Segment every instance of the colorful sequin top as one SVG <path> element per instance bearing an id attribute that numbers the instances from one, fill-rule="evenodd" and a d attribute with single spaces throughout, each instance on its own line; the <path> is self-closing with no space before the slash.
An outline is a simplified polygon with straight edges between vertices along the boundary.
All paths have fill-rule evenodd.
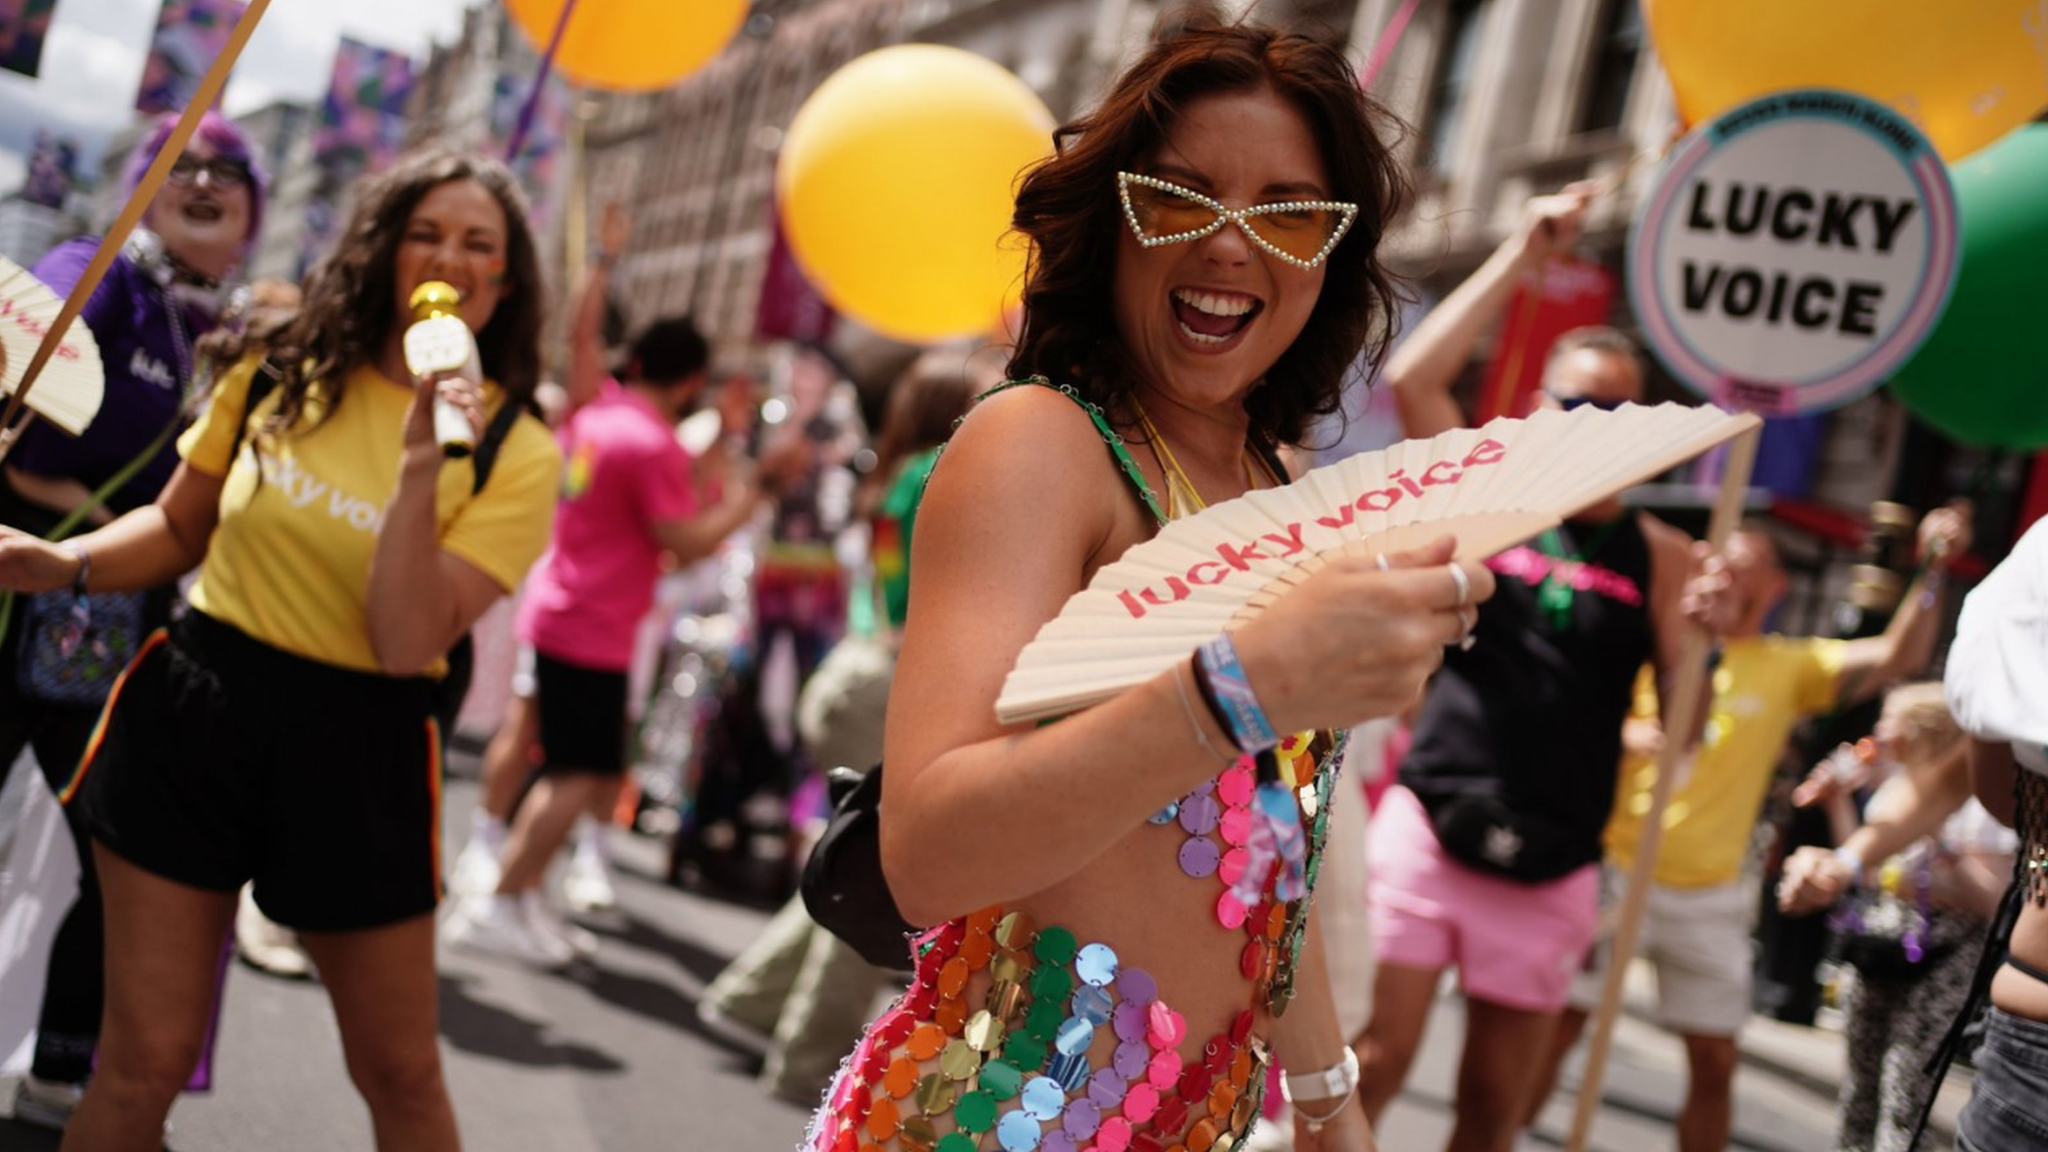
<path id="1" fill-rule="evenodd" d="M 1242 1143 L 1259 1115 L 1271 1053 L 1260 1029 L 1293 995 L 1294 957 L 1304 935 L 1339 755 L 1335 740 L 1289 738 L 1266 766 L 1291 792 L 1287 825 L 1302 848 L 1291 854 L 1261 840 L 1277 835 L 1267 814 L 1277 788 L 1255 786 L 1255 764 L 1249 756 L 1156 813 L 1143 833 L 1173 853 L 1187 884 L 1215 885 L 1214 914 L 1203 931 L 1222 935 L 1184 942 L 1243 983 L 1243 1006 L 1225 1019 L 1191 1024 L 1176 1007 L 1174 990 L 1120 960 L 1117 940 L 1082 940 L 1062 925 L 1037 923 L 1023 909 L 995 906 L 928 931 L 914 943 L 916 980 L 869 1028 L 835 1079 L 804 1146 L 810 1152 L 1089 1152 L 1230 1152 Z M 1190 1027 L 1218 1029 L 1190 1055 L 1182 1054 Z"/>

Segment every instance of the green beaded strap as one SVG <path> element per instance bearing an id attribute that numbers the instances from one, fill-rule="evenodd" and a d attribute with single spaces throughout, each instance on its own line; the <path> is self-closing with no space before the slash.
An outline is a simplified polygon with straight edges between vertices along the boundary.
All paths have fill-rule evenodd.
<path id="1" fill-rule="evenodd" d="M 1110 426 L 1100 407 L 1084 398 L 1070 385 L 1053 383 L 1044 376 L 1033 376 L 1005 382 L 974 398 L 977 403 L 1000 392 L 1023 385 L 1036 385 L 1046 387 L 1068 397 L 1085 411 L 1112 452 L 1120 468 L 1159 525 L 1164 526 L 1169 520 L 1129 452 L 1123 440 Z"/>

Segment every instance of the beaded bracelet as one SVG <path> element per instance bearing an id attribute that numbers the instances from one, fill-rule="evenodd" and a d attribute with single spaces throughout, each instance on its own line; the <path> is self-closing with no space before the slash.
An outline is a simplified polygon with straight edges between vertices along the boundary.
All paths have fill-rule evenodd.
<path id="1" fill-rule="evenodd" d="M 1277 746 L 1280 740 L 1249 683 L 1231 638 L 1226 634 L 1208 642 L 1198 652 L 1198 664 L 1210 694 L 1220 707 L 1233 741 L 1242 753 L 1255 754 Z"/>

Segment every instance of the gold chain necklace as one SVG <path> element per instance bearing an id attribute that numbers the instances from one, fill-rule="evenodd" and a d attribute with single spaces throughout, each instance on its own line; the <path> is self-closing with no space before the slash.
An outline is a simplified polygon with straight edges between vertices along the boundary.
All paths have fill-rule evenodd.
<path id="1" fill-rule="evenodd" d="M 1161 435 L 1152 422 L 1137 395 L 1133 393 L 1130 397 L 1130 403 L 1144 431 L 1165 476 L 1167 495 L 1167 516 L 1169 520 L 1180 518 L 1175 506 L 1177 488 L 1185 494 L 1194 511 L 1203 511 L 1207 505 Z M 1248 491 L 1259 486 L 1251 462 L 1251 454 L 1247 448 L 1245 455 L 1245 473 Z"/>

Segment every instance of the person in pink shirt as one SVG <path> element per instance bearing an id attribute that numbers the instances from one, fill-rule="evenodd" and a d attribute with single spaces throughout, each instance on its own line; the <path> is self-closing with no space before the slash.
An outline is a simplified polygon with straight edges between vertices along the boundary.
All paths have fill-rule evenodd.
<path id="1" fill-rule="evenodd" d="M 704 505 L 694 481 L 692 460 L 676 438 L 675 427 L 705 383 L 709 346 L 690 320 L 677 317 L 655 322 L 635 341 L 620 379 L 604 378 L 593 397 L 573 410 L 558 433 L 564 462 L 562 490 L 551 545 L 530 576 L 515 627 L 532 656 L 532 698 L 525 708 L 537 721 L 540 774 L 511 821 L 494 890 L 463 896 L 446 924 L 450 944 L 553 969 L 595 950 L 595 938 L 555 915 L 540 894 L 541 877 L 575 821 L 626 769 L 628 673 L 638 624 L 650 608 L 665 552 L 685 564 L 707 555 L 754 511 L 760 492 L 749 480 L 728 479 L 716 504 Z"/>

